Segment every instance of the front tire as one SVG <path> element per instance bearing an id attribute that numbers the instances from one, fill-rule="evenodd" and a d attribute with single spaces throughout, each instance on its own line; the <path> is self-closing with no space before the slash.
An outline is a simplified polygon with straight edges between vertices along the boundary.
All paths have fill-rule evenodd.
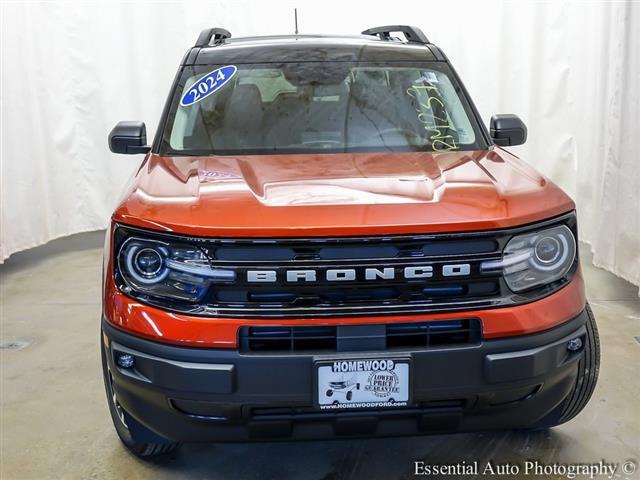
<path id="1" fill-rule="evenodd" d="M 101 344 L 101 352 L 103 372 L 103 377 L 109 410 L 114 427 L 119 438 L 124 445 L 130 452 L 139 457 L 148 458 L 165 455 L 175 450 L 180 444 L 168 440 L 156 443 L 148 442 L 139 442 L 135 440 L 130 431 L 127 422 L 136 421 L 127 414 L 119 403 L 114 389 L 112 375 L 106 357 L 104 348 Z M 147 430 L 144 426 L 138 424 L 135 428 Z M 150 436 L 157 436 L 157 435 L 149 431 Z"/>
<path id="2" fill-rule="evenodd" d="M 586 327 L 586 335 L 583 356 L 579 361 L 578 366 L 578 375 L 575 383 L 571 391 L 566 400 L 549 415 L 540 421 L 533 429 L 545 429 L 560 425 L 569 421 L 578 415 L 585 407 L 591 398 L 597 382 L 599 372 L 600 358 L 600 345 L 597 327 L 593 313 L 589 304 L 586 307 L 587 318 Z"/>

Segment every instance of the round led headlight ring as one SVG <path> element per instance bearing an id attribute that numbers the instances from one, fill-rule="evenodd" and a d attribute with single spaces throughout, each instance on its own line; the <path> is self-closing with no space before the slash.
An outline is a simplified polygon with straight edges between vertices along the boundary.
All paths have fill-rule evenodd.
<path id="1" fill-rule="evenodd" d="M 147 278 L 151 278 L 157 275 L 163 267 L 164 263 L 164 260 L 161 254 L 156 250 L 152 248 L 143 248 L 138 250 L 133 259 L 133 267 L 136 269 L 138 273 Z"/>
<path id="2" fill-rule="evenodd" d="M 556 237 L 546 236 L 539 239 L 536 243 L 534 249 L 535 257 L 538 262 L 544 265 L 552 264 L 556 262 L 561 253 L 562 247 Z"/>
<path id="3" fill-rule="evenodd" d="M 169 274 L 169 269 L 166 264 L 166 259 L 169 254 L 165 246 L 145 243 L 132 242 L 130 245 L 125 245 L 124 266 L 131 279 L 142 285 L 150 285 L 158 283 L 164 280 Z"/>
<path id="4" fill-rule="evenodd" d="M 573 237 L 568 229 L 565 230 L 559 229 L 552 235 L 545 235 L 536 240 L 533 246 L 533 255 L 531 260 L 537 270 L 545 272 L 551 272 L 569 267 L 568 258 L 569 254 L 575 254 L 575 247 Z"/>

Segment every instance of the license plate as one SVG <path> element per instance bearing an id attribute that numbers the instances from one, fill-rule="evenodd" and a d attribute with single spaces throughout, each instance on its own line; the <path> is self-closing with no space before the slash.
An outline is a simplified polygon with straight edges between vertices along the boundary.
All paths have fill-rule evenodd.
<path id="1" fill-rule="evenodd" d="M 376 358 L 374 359 L 339 359 L 317 364 L 317 386 L 318 404 L 321 410 L 334 410 L 368 408 L 390 408 L 407 406 L 409 401 L 409 359 Z"/>

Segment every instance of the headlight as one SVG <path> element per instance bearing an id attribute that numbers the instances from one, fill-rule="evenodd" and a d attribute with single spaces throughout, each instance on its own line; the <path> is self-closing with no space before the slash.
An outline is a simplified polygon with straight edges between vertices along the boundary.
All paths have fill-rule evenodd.
<path id="1" fill-rule="evenodd" d="M 504 279 L 509 289 L 515 292 L 520 292 L 534 287 L 549 284 L 562 278 L 570 271 L 576 256 L 576 242 L 573 234 L 567 226 L 561 225 L 552 228 L 515 236 L 508 242 L 504 249 L 502 260 L 485 262 L 482 265 L 482 271 L 488 271 L 502 269 Z"/>
<path id="2" fill-rule="evenodd" d="M 234 272 L 230 270 L 213 269 L 203 251 L 196 247 L 173 242 L 137 238 L 133 237 L 126 240 L 119 249 L 117 258 L 118 270 L 126 285 L 124 289 L 126 293 L 134 292 L 154 297 L 173 299 L 191 302 L 197 302 L 201 300 L 208 290 L 211 281 L 233 280 L 236 276 Z"/>

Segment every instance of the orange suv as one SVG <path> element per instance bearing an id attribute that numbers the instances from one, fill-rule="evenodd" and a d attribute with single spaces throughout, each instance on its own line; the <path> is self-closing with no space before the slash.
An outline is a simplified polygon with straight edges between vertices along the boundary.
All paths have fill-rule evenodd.
<path id="1" fill-rule="evenodd" d="M 138 456 L 166 454 L 181 442 L 275 440 L 407 435 L 497 429 L 547 428 L 568 421 L 582 410 L 592 394 L 598 375 L 599 355 L 597 329 L 586 299 L 578 258 L 575 204 L 561 189 L 503 148 L 525 142 L 526 127 L 516 115 L 494 115 L 488 132 L 460 80 L 442 51 L 413 26 L 384 26 L 351 37 L 298 35 L 233 39 L 224 28 L 206 29 L 183 58 L 168 98 L 153 145 L 148 147 L 144 122 L 120 122 L 108 136 L 113 153 L 147 154 L 113 215 L 105 244 L 101 351 L 109 407 L 117 433 L 125 445 Z"/>

